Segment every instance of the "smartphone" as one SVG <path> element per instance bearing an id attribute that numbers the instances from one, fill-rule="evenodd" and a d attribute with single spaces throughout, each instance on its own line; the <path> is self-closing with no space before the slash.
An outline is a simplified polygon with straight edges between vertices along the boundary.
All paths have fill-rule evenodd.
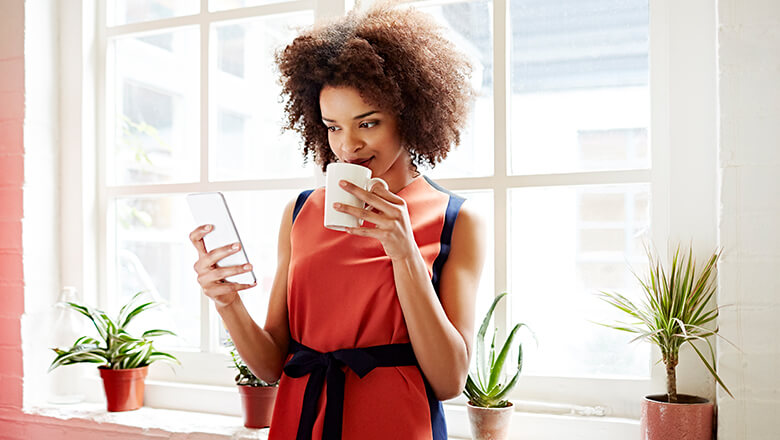
<path id="1" fill-rule="evenodd" d="M 245 248 L 241 240 L 226 201 L 222 193 L 218 192 L 207 192 L 205 193 L 193 193 L 186 196 L 191 212 L 197 226 L 208 224 L 214 225 L 212 231 L 205 235 L 203 239 L 207 251 L 237 242 L 241 244 L 241 250 L 222 259 L 216 264 L 221 267 L 241 265 L 249 263 Z M 248 284 L 256 282 L 255 272 L 251 271 L 227 277 L 226 281 L 244 284 Z"/>

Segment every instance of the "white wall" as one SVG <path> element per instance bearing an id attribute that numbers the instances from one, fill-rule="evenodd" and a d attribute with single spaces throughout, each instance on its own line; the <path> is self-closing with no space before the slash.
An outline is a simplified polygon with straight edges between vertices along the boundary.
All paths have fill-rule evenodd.
<path id="1" fill-rule="evenodd" d="M 741 352 L 723 342 L 718 346 L 718 367 L 723 379 L 735 395 L 735 400 L 719 390 L 719 438 L 723 440 L 750 439 L 777 439 L 780 434 L 780 282 L 780 0 L 719 0 L 718 7 L 719 168 L 721 173 L 719 229 L 720 243 L 725 249 L 720 272 L 720 290 L 718 302 L 723 308 L 719 323 L 722 335 L 739 347 Z"/>
<path id="2" fill-rule="evenodd" d="M 46 396 L 46 385 L 40 378 L 49 378 L 45 372 L 54 354 L 48 348 L 51 344 L 48 331 L 52 313 L 52 306 L 60 290 L 59 250 L 60 234 L 58 222 L 51 220 L 59 218 L 59 168 L 58 164 L 60 136 L 58 45 L 59 33 L 57 0 L 37 0 L 24 2 L 24 19 L 25 109 L 24 130 L 25 166 L 23 236 L 23 248 L 25 295 L 25 312 L 22 316 L 22 345 L 25 376 L 24 389 L 25 405 L 38 402 Z"/>

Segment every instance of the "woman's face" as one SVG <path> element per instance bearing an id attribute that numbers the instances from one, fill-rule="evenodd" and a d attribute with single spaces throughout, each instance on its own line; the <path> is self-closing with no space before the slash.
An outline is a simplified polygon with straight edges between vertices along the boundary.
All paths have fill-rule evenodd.
<path id="1" fill-rule="evenodd" d="M 320 106 L 323 123 L 327 126 L 329 146 L 340 162 L 354 163 L 370 168 L 374 177 L 382 177 L 392 187 L 391 181 L 404 180 L 410 172 L 409 155 L 401 145 L 397 118 L 391 114 L 365 102 L 354 87 L 342 87 L 324 86 L 320 95 Z"/>

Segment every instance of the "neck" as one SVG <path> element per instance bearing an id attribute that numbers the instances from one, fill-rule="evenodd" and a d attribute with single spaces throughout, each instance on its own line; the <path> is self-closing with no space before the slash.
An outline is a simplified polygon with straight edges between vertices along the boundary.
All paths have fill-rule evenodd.
<path id="1" fill-rule="evenodd" d="M 406 160 L 398 160 L 384 175 L 378 176 L 384 180 L 388 185 L 390 192 L 397 193 L 410 184 L 420 173 L 415 170 L 411 165 L 411 159 L 407 157 Z"/>

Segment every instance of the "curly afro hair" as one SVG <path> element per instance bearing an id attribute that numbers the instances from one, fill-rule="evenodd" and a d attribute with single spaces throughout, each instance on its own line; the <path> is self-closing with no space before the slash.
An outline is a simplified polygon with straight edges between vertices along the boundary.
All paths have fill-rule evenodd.
<path id="1" fill-rule="evenodd" d="M 410 8 L 396 8 L 386 3 L 362 12 L 351 11 L 348 15 L 306 30 L 275 56 L 279 69 L 286 116 L 285 129 L 300 133 L 303 139 L 303 153 L 305 158 L 312 156 L 324 171 L 328 163 L 338 160 L 329 147 L 326 125 L 322 122 L 319 103 L 320 92 L 324 86 L 354 87 L 365 101 L 397 117 L 401 142 L 410 155 L 413 167 L 423 165 L 432 167 L 445 158 L 453 145 L 457 145 L 475 94 L 470 82 L 471 66 L 464 55 L 457 51 L 452 43 L 440 35 L 438 26 L 428 15 Z"/>

